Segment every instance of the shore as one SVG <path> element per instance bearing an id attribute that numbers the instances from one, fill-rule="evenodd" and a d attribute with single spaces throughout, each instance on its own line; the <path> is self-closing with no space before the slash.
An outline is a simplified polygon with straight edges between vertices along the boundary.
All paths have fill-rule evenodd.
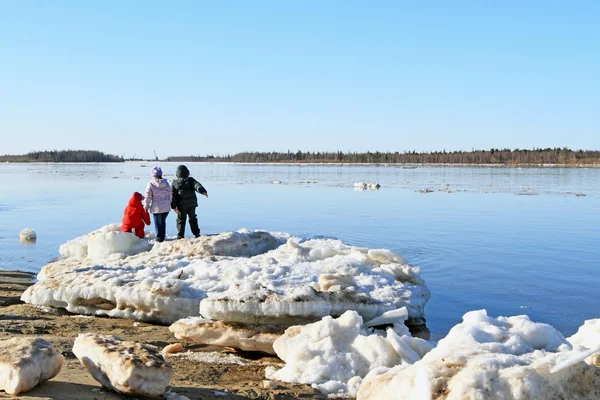
<path id="1" fill-rule="evenodd" d="M 141 160 L 129 160 L 108 162 L 104 161 L 98 162 L 60 162 L 38 161 L 4 161 L 0 160 L 0 164 L 43 165 L 99 165 L 106 164 L 110 165 L 119 164 L 142 164 L 141 166 L 151 166 L 157 163 L 177 165 L 184 163 L 193 165 L 198 164 L 248 165 L 305 166 L 358 167 L 394 167 L 411 169 L 425 167 L 450 167 L 462 168 L 469 167 L 492 168 L 506 168 L 510 169 L 527 168 L 600 168 L 600 163 L 432 163 L 428 162 L 420 163 L 404 163 L 374 162 L 370 163 L 352 162 L 332 162 L 310 161 L 268 162 L 217 161 L 193 161 Z"/>
<path id="2" fill-rule="evenodd" d="M 92 377 L 72 353 L 73 342 L 79 333 L 95 333 L 118 336 L 123 339 L 147 343 L 162 348 L 166 345 L 179 342 L 169 331 L 167 327 L 122 319 L 50 314 L 32 306 L 20 302 L 20 296 L 33 282 L 34 274 L 15 271 L 0 271 L 0 339 L 8 339 L 18 335 L 39 337 L 49 341 L 66 359 L 59 376 L 27 393 L 20 395 L 18 399 L 102 400 L 128 399 L 132 398 L 104 390 Z M 185 352 L 165 357 L 173 365 L 174 375 L 170 386 L 172 391 L 193 400 L 224 399 L 326 399 L 323 395 L 309 386 L 277 383 L 277 389 L 265 389 L 263 385 L 265 367 L 283 363 L 277 357 L 255 353 L 243 352 L 232 349 L 182 343 Z M 1 391 L 0 398 L 15 398 Z M 149 398 L 135 397 L 140 400 Z"/>

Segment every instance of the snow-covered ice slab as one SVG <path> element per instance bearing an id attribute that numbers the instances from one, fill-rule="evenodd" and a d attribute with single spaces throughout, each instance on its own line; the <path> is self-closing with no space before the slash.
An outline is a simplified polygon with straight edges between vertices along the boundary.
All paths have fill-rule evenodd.
<path id="1" fill-rule="evenodd" d="M 51 344 L 44 339 L 36 338 L 14 338 L 0 341 L 0 389 L 12 395 L 28 391 L 39 384 L 49 380 L 56 376 L 60 372 L 65 358 L 59 353 L 53 349 Z"/>
<path id="2" fill-rule="evenodd" d="M 258 351 L 271 354 L 275 354 L 273 347 L 273 342 L 281 336 L 286 328 L 274 325 L 250 325 L 246 324 L 207 320 L 199 317 L 193 317 L 179 320 L 168 328 L 174 334 L 176 338 L 201 344 L 235 348 L 247 351 Z"/>
<path id="3" fill-rule="evenodd" d="M 448 335 L 420 360 L 412 364 L 401 364 L 390 369 L 385 368 L 375 369 L 365 377 L 357 395 L 357 400 L 444 399 L 450 400 L 467 399 L 508 399 L 512 400 L 549 399 L 600 399 L 600 368 L 580 362 L 554 374 L 549 370 L 577 353 L 558 331 L 546 324 L 532 322 L 527 316 L 491 318 L 482 310 L 465 313 L 462 323 L 452 328 Z"/>
<path id="4" fill-rule="evenodd" d="M 292 289 L 283 295 L 263 287 L 248 285 L 240 285 L 241 289 L 236 287 L 223 294 L 218 294 L 204 300 L 200 304 L 200 314 L 210 319 L 251 324 L 272 324 L 289 325 L 313 322 L 327 316 L 338 316 L 349 310 L 354 310 L 366 318 L 372 318 L 387 311 L 395 309 L 395 306 L 377 301 L 363 293 L 357 293 L 353 290 L 330 293 L 317 291 L 311 285 Z M 229 295 L 232 291 L 234 295 Z"/>
<path id="5" fill-rule="evenodd" d="M 68 254 L 77 254 L 45 266 L 38 277 L 39 282 L 29 288 L 21 297 L 25 302 L 44 307 L 64 308 L 77 314 L 104 315 L 165 323 L 192 316 L 232 322 L 287 325 L 315 321 L 326 315 L 338 316 L 349 310 L 356 310 L 364 319 L 371 319 L 387 311 L 407 306 L 409 326 L 425 324 L 424 307 L 430 294 L 420 275 L 420 268 L 409 265 L 399 256 L 389 250 L 358 248 L 333 239 L 316 239 L 306 240 L 281 233 L 243 230 L 211 236 L 158 243 L 150 250 L 122 258 L 106 257 L 102 260 L 79 257 L 83 252 L 72 247 Z"/>
<path id="6" fill-rule="evenodd" d="M 73 351 L 83 366 L 87 368 L 94 378 L 106 388 L 125 394 L 149 396 L 158 396 L 163 394 L 173 375 L 173 370 L 171 364 L 165 361 L 158 348 L 149 345 L 128 341 L 123 341 L 116 337 L 91 334 L 80 334 L 75 341 Z"/>

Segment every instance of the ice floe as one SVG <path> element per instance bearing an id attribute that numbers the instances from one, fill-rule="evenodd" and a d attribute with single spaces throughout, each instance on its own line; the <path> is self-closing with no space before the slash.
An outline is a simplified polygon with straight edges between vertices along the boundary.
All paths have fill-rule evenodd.
<path id="1" fill-rule="evenodd" d="M 35 230 L 30 228 L 26 228 L 26 229 L 21 230 L 19 234 L 20 241 L 23 242 L 27 243 L 28 242 L 32 242 L 36 241 L 37 237 Z"/>
<path id="2" fill-rule="evenodd" d="M 355 182 L 354 185 L 355 190 L 361 191 L 369 189 L 370 190 L 378 190 L 381 186 L 379 183 L 375 182 L 368 182 L 370 183 L 364 182 Z"/>
<path id="3" fill-rule="evenodd" d="M 338 316 L 349 310 L 356 310 L 364 319 L 371 319 L 387 311 L 407 306 L 409 325 L 425 324 L 424 307 L 430 294 L 420 275 L 420 268 L 408 265 L 399 255 L 385 249 L 368 249 L 351 246 L 334 239 L 303 239 L 282 233 L 244 230 L 197 238 L 156 243 L 150 251 L 139 252 L 134 240 L 130 247 L 113 245 L 118 239 L 110 239 L 117 231 L 112 227 L 106 227 L 84 237 L 76 239 L 61 247 L 63 258 L 44 267 L 38 276 L 39 282 L 27 289 L 22 298 L 25 302 L 44 307 L 64 308 L 73 313 L 93 315 L 104 315 L 165 323 L 172 323 L 181 318 L 200 316 L 210 319 L 232 322 L 290 325 L 318 320 L 327 315 Z M 90 256 L 90 245 L 96 240 L 103 245 Z"/>
<path id="4" fill-rule="evenodd" d="M 64 362 L 64 358 L 61 354 L 54 350 L 51 344 L 44 339 L 36 338 L 14 338 L 0 341 L 0 389 L 11 395 L 29 391 L 36 386 L 55 377 L 60 371 Z"/>
<path id="5" fill-rule="evenodd" d="M 94 378 L 106 388 L 125 394 L 151 396 L 158 396 L 163 394 L 173 375 L 173 370 L 171 364 L 165 361 L 156 347 L 129 341 L 124 341 L 116 337 L 91 334 L 80 334 L 75 341 L 73 351 L 83 366 L 87 368 Z"/>

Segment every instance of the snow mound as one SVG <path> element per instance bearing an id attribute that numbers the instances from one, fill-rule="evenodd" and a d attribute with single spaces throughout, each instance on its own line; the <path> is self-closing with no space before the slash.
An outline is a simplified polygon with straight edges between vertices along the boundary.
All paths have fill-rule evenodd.
<path id="1" fill-rule="evenodd" d="M 388 310 L 406 306 L 408 310 L 408 325 L 421 325 L 425 324 L 424 307 L 430 294 L 420 275 L 420 268 L 409 265 L 399 256 L 389 250 L 357 248 L 333 239 L 301 239 L 284 233 L 242 230 L 211 236 L 158 243 L 151 250 L 124 257 L 81 258 L 82 251 L 67 251 L 63 254 L 77 254 L 47 265 L 38 276 L 39 282 L 27 289 L 22 298 L 25 302 L 44 307 L 64 308 L 73 313 L 127 318 L 171 324 L 181 318 L 200 316 L 216 320 L 257 324 L 289 325 L 316 321 L 326 315 L 338 316 L 349 310 L 356 310 L 364 319 L 370 319 Z"/>
<path id="2" fill-rule="evenodd" d="M 420 360 L 411 365 L 401 364 L 391 369 L 382 368 L 371 371 L 364 379 L 357 396 L 357 400 L 393 399 L 509 399 L 513 400 L 546 399 L 600 399 L 600 369 L 585 363 L 577 363 L 568 369 L 552 374 L 549 368 L 573 356 L 571 345 L 550 325 L 532 322 L 527 316 L 504 317 L 492 318 L 483 310 L 465 313 L 462 323 L 452 328 L 446 337 Z"/>
<path id="3" fill-rule="evenodd" d="M 31 242 L 36 241 L 37 237 L 35 230 L 30 228 L 26 228 L 26 229 L 21 230 L 19 234 L 20 240 L 22 242 Z"/>
<path id="4" fill-rule="evenodd" d="M 101 261 L 110 256 L 117 259 L 149 250 L 152 246 L 147 240 L 139 238 L 131 233 L 121 232 L 119 224 L 111 224 L 99 229 L 87 235 L 82 236 L 72 240 L 60 246 L 59 252 L 63 258 L 87 258 Z"/>
<path id="5" fill-rule="evenodd" d="M 65 358 L 59 353 L 53 349 L 51 344 L 45 340 L 38 338 L 14 338 L 0 341 L 0 389 L 12 395 L 28 391 L 39 384 L 49 380 L 56 376 L 60 372 Z"/>
<path id="6" fill-rule="evenodd" d="M 150 396 L 158 396 L 163 394 L 173 375 L 173 370 L 171 364 L 165 361 L 157 347 L 129 341 L 123 341 L 119 338 L 92 334 L 80 334 L 75 341 L 73 351 L 83 366 L 87 368 L 94 378 L 105 387 L 123 394 Z"/>
<path id="7" fill-rule="evenodd" d="M 336 320 L 328 316 L 317 322 L 303 326 L 294 326 L 287 329 L 282 337 L 276 340 L 273 346 L 279 358 L 287 362 L 284 367 L 276 371 L 267 371 L 267 378 L 288 382 L 297 382 L 311 385 L 325 394 L 346 397 L 355 395 L 362 380 L 372 369 L 383 367 L 392 367 L 396 365 L 411 364 L 420 358 L 433 347 L 426 341 L 412 337 L 403 323 L 407 316 L 405 308 L 398 318 L 388 318 L 388 322 L 395 322 L 393 328 L 389 328 L 385 334 L 381 331 L 375 333 L 364 328 L 361 316 L 356 311 L 348 311 Z"/>

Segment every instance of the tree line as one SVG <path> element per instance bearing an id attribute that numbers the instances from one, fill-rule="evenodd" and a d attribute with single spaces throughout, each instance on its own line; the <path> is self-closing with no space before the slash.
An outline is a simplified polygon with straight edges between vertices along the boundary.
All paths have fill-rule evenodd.
<path id="1" fill-rule="evenodd" d="M 51 162 L 64 163 L 73 162 L 78 163 L 101 162 L 121 162 L 125 161 L 122 157 L 93 150 L 61 150 L 59 151 L 35 151 L 22 155 L 8 155 L 0 156 L 0 162 Z"/>
<path id="2" fill-rule="evenodd" d="M 416 152 L 417 151 L 401 152 L 304 152 L 300 151 L 294 152 L 243 152 L 230 155 L 182 156 L 168 157 L 165 161 L 184 162 L 237 162 L 260 163 L 345 163 L 388 164 L 480 164 L 519 165 L 560 164 L 558 165 L 600 164 L 600 151 L 592 150 L 572 150 L 567 148 L 523 149 L 492 149 L 488 150 Z"/>

